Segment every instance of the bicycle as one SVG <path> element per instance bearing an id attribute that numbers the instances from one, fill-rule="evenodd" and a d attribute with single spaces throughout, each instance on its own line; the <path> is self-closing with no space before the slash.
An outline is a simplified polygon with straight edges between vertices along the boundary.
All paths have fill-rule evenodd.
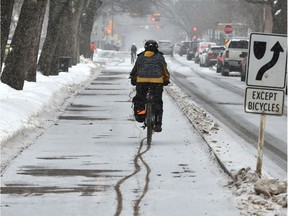
<path id="1" fill-rule="evenodd" d="M 131 64 L 134 64 L 134 62 L 136 59 L 136 53 L 132 52 L 131 55 Z"/>
<path id="2" fill-rule="evenodd" d="M 155 125 L 155 117 L 154 102 L 154 98 L 152 92 L 153 91 L 149 88 L 147 93 L 146 96 L 146 102 L 145 106 L 146 114 L 144 124 L 144 128 L 147 127 L 147 144 L 150 145 L 152 141 L 152 136 Z"/>

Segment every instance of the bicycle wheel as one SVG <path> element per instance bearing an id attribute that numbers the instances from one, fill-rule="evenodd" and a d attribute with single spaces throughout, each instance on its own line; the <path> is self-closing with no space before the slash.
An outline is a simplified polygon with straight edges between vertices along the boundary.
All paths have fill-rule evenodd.
<path id="1" fill-rule="evenodd" d="M 147 105 L 147 143 L 149 146 L 152 142 L 153 126 L 154 128 L 153 120 L 152 105 L 153 104 L 149 103 Z"/>

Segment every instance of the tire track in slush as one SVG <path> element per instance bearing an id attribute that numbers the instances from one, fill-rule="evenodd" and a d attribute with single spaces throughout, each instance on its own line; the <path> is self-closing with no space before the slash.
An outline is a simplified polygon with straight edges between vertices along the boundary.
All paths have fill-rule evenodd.
<path id="1" fill-rule="evenodd" d="M 139 160 L 141 161 L 144 166 L 146 170 L 145 183 L 142 193 L 136 201 L 133 207 L 133 215 L 135 216 L 139 216 L 140 204 L 142 200 L 148 191 L 150 179 L 149 176 L 151 172 L 151 168 L 149 166 L 145 161 L 142 156 L 151 149 L 151 145 L 146 145 L 146 149 L 142 152 L 141 151 L 144 145 L 144 140 L 146 140 L 146 138 L 145 138 L 141 140 L 139 148 L 136 155 L 135 156 L 133 161 L 135 170 L 134 171 L 134 172 L 129 175 L 126 176 L 121 179 L 115 184 L 114 189 L 116 191 L 117 197 L 117 207 L 114 216 L 118 216 L 121 214 L 123 207 L 123 195 L 120 188 L 123 183 L 141 171 L 141 167 L 139 164 Z M 135 88 L 130 94 L 129 93 L 130 101 L 132 101 L 132 96 L 135 92 Z"/>
<path id="2" fill-rule="evenodd" d="M 118 216 L 121 214 L 123 207 L 123 195 L 120 188 L 123 183 L 141 171 L 141 167 L 139 164 L 139 160 L 142 162 L 146 170 L 145 183 L 142 193 L 136 201 L 133 207 L 133 215 L 135 216 L 139 216 L 140 204 L 142 200 L 148 191 L 150 179 L 149 177 L 151 172 L 151 168 L 149 166 L 145 161 L 142 156 L 151 149 L 151 145 L 146 145 L 146 149 L 145 150 L 141 152 L 142 149 L 144 145 L 144 140 L 146 140 L 146 138 L 144 138 L 140 143 L 140 145 L 137 153 L 134 158 L 133 163 L 134 161 L 134 168 L 135 168 L 134 172 L 129 175 L 126 176 L 119 180 L 114 187 L 115 192 L 116 190 L 117 198 L 117 205 L 116 212 L 113 216 Z"/>

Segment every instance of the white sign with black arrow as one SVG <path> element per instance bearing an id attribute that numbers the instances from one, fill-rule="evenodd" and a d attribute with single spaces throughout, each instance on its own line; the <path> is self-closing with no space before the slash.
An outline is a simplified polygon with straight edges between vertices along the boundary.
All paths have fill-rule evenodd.
<path id="1" fill-rule="evenodd" d="M 249 44 L 248 63 L 246 81 L 247 86 L 245 93 L 245 112 L 262 114 L 277 115 L 283 115 L 284 94 L 284 90 L 286 78 L 287 64 L 287 36 L 285 35 L 266 34 L 258 33 L 252 33 L 250 36 Z M 263 97 L 263 95 L 273 95 L 273 97 Z"/>
<path id="2" fill-rule="evenodd" d="M 246 82 L 247 86 L 259 86 L 264 87 L 279 88 L 283 89 L 285 86 L 285 82 L 287 62 L 287 39 L 286 35 L 267 34 L 257 33 L 253 33 L 250 35 L 249 46 L 248 64 L 247 71 L 247 76 Z"/>

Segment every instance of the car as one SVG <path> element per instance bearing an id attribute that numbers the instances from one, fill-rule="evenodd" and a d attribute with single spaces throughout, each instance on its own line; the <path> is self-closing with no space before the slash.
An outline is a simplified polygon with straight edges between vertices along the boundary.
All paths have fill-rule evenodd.
<path id="1" fill-rule="evenodd" d="M 203 52 L 200 59 L 200 66 L 209 67 L 216 64 L 217 63 L 217 59 L 220 52 L 224 52 L 222 51 L 226 49 L 225 48 L 224 46 L 211 46 L 210 48 L 206 48 Z"/>
<path id="2" fill-rule="evenodd" d="M 212 46 L 216 46 L 216 43 L 212 42 L 201 42 L 197 44 L 197 50 L 195 54 L 194 62 L 196 63 L 200 63 L 200 55 L 202 55 L 203 51 L 207 48 L 211 47 Z"/>
<path id="3" fill-rule="evenodd" d="M 241 78 L 241 81 L 245 81 L 246 77 L 246 73 L 248 61 L 247 62 L 248 57 L 248 53 L 247 52 L 243 52 L 238 56 L 242 58 L 241 65 L 241 70 L 240 74 Z"/>
<path id="4" fill-rule="evenodd" d="M 192 41 L 187 49 L 187 57 L 186 55 L 187 60 L 191 60 L 196 57 L 195 56 L 195 55 L 197 51 L 197 45 L 201 42 L 199 41 L 194 41 L 193 43 Z"/>
<path id="5" fill-rule="evenodd" d="M 186 55 L 187 54 L 187 50 L 190 45 L 192 41 L 182 41 L 180 46 L 179 55 L 182 56 L 185 54 Z"/>
<path id="6" fill-rule="evenodd" d="M 239 39 L 235 38 L 229 40 L 226 47 L 222 57 L 223 57 L 221 71 L 221 75 L 225 76 L 229 76 L 229 74 L 232 70 L 233 71 L 241 72 L 242 70 L 241 62 L 243 58 L 239 55 L 243 52 L 248 52 L 249 39 Z"/>
<path id="7" fill-rule="evenodd" d="M 158 43 L 158 50 L 164 54 L 165 55 L 169 55 L 173 56 L 173 48 L 174 44 L 171 41 L 167 40 L 159 40 Z"/>

